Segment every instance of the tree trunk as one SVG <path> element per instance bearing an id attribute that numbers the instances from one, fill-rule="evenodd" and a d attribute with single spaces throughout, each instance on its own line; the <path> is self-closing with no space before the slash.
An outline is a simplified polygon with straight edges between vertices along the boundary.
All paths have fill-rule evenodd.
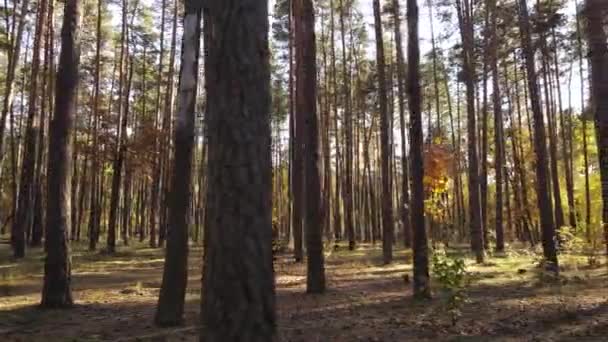
<path id="1" fill-rule="evenodd" d="M 201 314 L 203 327 L 200 341 L 272 341 L 275 335 L 276 325 L 274 276 L 272 257 L 272 211 L 271 198 L 272 170 L 270 144 L 270 77 L 268 35 L 269 26 L 267 1 L 250 2 L 246 7 L 240 2 L 228 2 L 221 0 L 209 0 L 204 5 L 204 31 L 207 54 L 205 61 L 206 76 L 209 177 L 207 197 L 205 241 L 206 249 L 204 258 Z"/>
<path id="2" fill-rule="evenodd" d="M 320 178 L 321 174 L 318 124 L 319 120 L 316 105 L 316 47 L 314 27 L 314 17 L 313 4 L 311 0 L 297 0 L 294 8 L 297 76 L 296 116 L 304 116 L 305 127 L 304 144 L 304 158 L 305 210 L 304 231 L 306 239 L 307 257 L 307 293 L 321 293 L 325 291 L 325 278 L 322 234 L 323 228 L 321 190 Z"/>
<path id="3" fill-rule="evenodd" d="M 46 21 L 47 17 L 46 13 L 48 5 L 46 1 L 43 0 L 38 3 L 38 9 L 34 39 L 30 81 L 29 87 L 28 110 L 24 146 L 24 158 L 22 164 L 19 186 L 19 193 L 17 210 L 14 221 L 12 232 L 13 249 L 15 258 L 23 258 L 25 255 L 26 237 L 26 231 L 32 226 L 33 220 L 35 193 L 37 186 L 35 179 L 36 159 L 38 154 L 37 150 L 40 143 L 38 140 L 38 131 L 40 128 L 40 118 L 39 111 L 37 107 L 38 97 L 38 87 L 40 63 L 40 53 L 42 49 L 43 38 L 45 37 Z M 0 154 L 4 153 L 0 149 Z"/>
<path id="4" fill-rule="evenodd" d="M 402 181 L 401 186 L 402 198 L 400 208 L 401 217 L 403 225 L 404 241 L 405 248 L 411 247 L 411 232 L 409 212 L 409 170 L 405 140 L 406 125 L 405 120 L 405 61 L 404 61 L 401 30 L 401 17 L 399 0 L 392 0 L 393 10 L 393 21 L 395 40 L 397 71 L 397 86 L 398 92 L 397 96 L 399 108 L 400 128 L 401 150 Z"/>
<path id="5" fill-rule="evenodd" d="M 495 160 L 496 182 L 495 224 L 496 242 L 496 252 L 503 252 L 505 247 L 504 237 L 503 216 L 503 177 L 505 173 L 504 166 L 505 153 L 503 147 L 503 118 L 501 104 L 500 83 L 498 69 L 498 55 L 497 14 L 496 0 L 488 0 L 488 10 L 491 11 L 491 34 L 490 61 L 492 72 L 493 103 L 495 138 Z"/>
<path id="6" fill-rule="evenodd" d="M 73 304 L 71 289 L 71 262 L 68 237 L 68 221 L 70 200 L 69 191 L 70 156 L 71 152 L 70 141 L 75 111 L 75 103 L 78 84 L 79 56 L 78 49 L 79 39 L 79 0 L 68 0 L 65 6 L 61 37 L 61 48 L 57 78 L 55 110 L 50 129 L 48 168 L 48 179 L 46 237 L 45 241 L 47 254 L 45 261 L 41 307 L 46 308 L 57 308 L 68 307 Z"/>
<path id="7" fill-rule="evenodd" d="M 600 172 L 602 188 L 602 195 L 603 209 L 602 213 L 603 231 L 605 240 L 606 252 L 608 256 L 608 59 L 607 36 L 604 27 L 604 19 L 608 11 L 608 6 L 604 1 L 598 0 L 586 0 L 586 5 L 585 12 L 587 20 L 587 38 L 589 46 L 589 53 L 591 64 L 591 86 L 596 128 L 599 157 Z"/>
<path id="8" fill-rule="evenodd" d="M 407 88 L 409 100 L 410 116 L 410 148 L 412 187 L 411 210 L 411 224 L 414 234 L 413 248 L 414 262 L 414 277 L 413 288 L 415 297 L 429 298 L 431 294 L 428 260 L 428 249 L 424 215 L 424 190 L 423 179 L 424 175 L 423 156 L 423 138 L 421 108 L 422 99 L 420 81 L 420 55 L 418 31 L 418 6 L 416 0 L 407 0 L 408 44 L 408 83 Z"/>
<path id="9" fill-rule="evenodd" d="M 125 60 L 128 54 L 127 20 L 128 4 L 128 0 L 122 0 L 122 28 L 120 44 L 119 65 L 119 82 L 118 117 L 116 143 L 114 158 L 110 202 L 110 210 L 108 224 L 107 249 L 108 253 L 114 253 L 116 246 L 116 229 L 118 218 L 118 207 L 120 195 L 120 187 L 125 150 L 126 134 L 126 130 L 128 114 L 123 103 L 126 84 L 125 79 Z M 130 71 L 129 79 L 132 75 Z"/>
<path id="10" fill-rule="evenodd" d="M 392 199 L 390 184 L 390 172 L 391 146 L 389 146 L 389 120 L 387 108 L 387 97 L 383 38 L 381 16 L 379 0 L 374 0 L 374 20 L 376 43 L 376 57 L 378 73 L 379 104 L 381 139 L 381 150 L 382 206 L 383 258 L 384 265 L 392 262 L 392 249 L 394 230 Z"/>
<path id="11" fill-rule="evenodd" d="M 474 36 L 472 19 L 470 16 L 470 4 L 469 0 L 457 0 L 457 6 L 460 28 L 464 50 L 464 70 L 467 98 L 467 117 L 468 139 L 468 159 L 469 163 L 468 167 L 469 185 L 469 222 L 471 234 L 471 247 L 476 256 L 477 263 L 483 263 L 485 257 L 484 252 L 484 243 L 480 201 L 479 164 L 477 150 L 477 128 L 475 110 L 475 87 L 474 83 L 475 77 L 474 63 L 473 42 Z"/>
<path id="12" fill-rule="evenodd" d="M 529 16 L 526 0 L 519 0 L 519 19 L 520 31 L 528 79 L 529 94 L 531 103 L 534 120 L 534 144 L 536 155 L 536 172 L 537 200 L 540 213 L 540 217 L 543 249 L 544 256 L 547 263 L 547 270 L 558 273 L 559 269 L 555 241 L 555 228 L 554 224 L 552 203 L 549 195 L 548 172 L 548 163 L 544 120 L 540 103 L 537 76 L 535 65 L 534 51 L 532 47 Z"/>
<path id="13" fill-rule="evenodd" d="M 182 59 L 179 86 L 178 108 L 174 140 L 175 144 L 175 154 L 169 206 L 170 231 L 168 235 L 163 278 L 155 319 L 156 324 L 162 326 L 172 326 L 182 323 L 187 280 L 188 234 L 189 217 L 188 213 L 191 197 L 192 167 L 193 151 L 195 144 L 195 114 L 198 77 L 198 65 L 200 49 L 201 19 L 201 6 L 197 5 L 196 1 L 189 0 L 186 4 L 184 15 L 184 32 L 182 44 Z"/>

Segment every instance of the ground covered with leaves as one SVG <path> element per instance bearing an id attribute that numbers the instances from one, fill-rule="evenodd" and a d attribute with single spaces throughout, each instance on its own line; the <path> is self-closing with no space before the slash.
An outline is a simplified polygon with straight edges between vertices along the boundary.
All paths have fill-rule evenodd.
<path id="1" fill-rule="evenodd" d="M 287 254 L 278 256 L 275 262 L 278 312 L 278 336 L 280 341 L 487 341 L 605 341 L 608 337 L 608 266 L 603 259 L 590 264 L 585 256 L 562 256 L 562 272 L 559 279 L 548 277 L 539 270 L 537 254 L 512 251 L 503 256 L 490 257 L 485 265 L 476 265 L 457 250 L 448 250 L 448 256 L 465 257 L 466 273 L 462 287 L 455 291 L 449 286 L 434 282 L 434 299 L 430 301 L 416 301 L 411 298 L 411 285 L 407 274 L 411 273 L 411 254 L 400 249 L 395 255 L 395 263 L 383 267 L 379 247 L 363 246 L 354 251 L 347 251 L 345 247 L 326 252 L 326 266 L 329 290 L 323 295 L 305 295 L 305 265 L 293 263 Z M 124 248 L 114 256 L 87 252 L 83 246 L 75 245 L 73 253 L 73 286 L 76 305 L 71 310 L 44 311 L 37 308 L 41 292 L 43 255 L 41 251 L 31 251 L 26 260 L 16 262 L 9 257 L 10 251 L 7 245 L 0 245 L 0 341 L 196 341 L 200 295 L 202 252 L 200 248 L 191 248 L 185 325 L 169 329 L 156 328 L 152 322 L 160 286 L 163 262 L 163 250 L 142 248 Z M 458 301 L 454 302 L 454 293 L 458 293 Z"/>

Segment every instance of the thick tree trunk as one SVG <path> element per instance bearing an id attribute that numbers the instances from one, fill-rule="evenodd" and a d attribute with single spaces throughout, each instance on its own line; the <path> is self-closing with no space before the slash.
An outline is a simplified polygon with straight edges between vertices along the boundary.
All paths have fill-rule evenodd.
<path id="1" fill-rule="evenodd" d="M 78 84 L 79 56 L 79 10 L 80 0 L 68 0 L 65 6 L 61 37 L 61 52 L 59 58 L 59 68 L 57 74 L 57 82 L 55 100 L 56 106 L 50 129 L 48 168 L 48 180 L 46 234 L 45 240 L 47 255 L 45 261 L 41 307 L 46 308 L 54 308 L 69 307 L 73 304 L 71 289 L 71 263 L 68 236 L 68 221 L 70 201 L 69 190 L 70 156 L 71 152 L 70 141 L 75 111 L 75 103 Z"/>
<path id="2" fill-rule="evenodd" d="M 249 2 L 246 7 L 243 2 L 228 2 L 221 0 L 210 0 L 205 3 L 204 11 L 206 58 L 207 117 L 209 158 L 209 177 L 207 197 L 205 241 L 206 249 L 204 258 L 201 314 L 203 326 L 201 341 L 272 341 L 275 335 L 276 325 L 274 273 L 272 259 L 272 207 L 271 203 L 272 183 L 270 112 L 270 77 L 268 35 L 268 1 Z"/>
<path id="3" fill-rule="evenodd" d="M 589 46 L 589 53 L 591 64 L 591 86 L 596 128 L 601 180 L 602 186 L 602 198 L 603 204 L 602 219 L 606 250 L 608 256 L 608 59 L 607 36 L 604 26 L 604 19 L 608 11 L 608 6 L 603 0 L 586 0 L 586 5 L 585 12 L 587 20 L 587 38 Z"/>

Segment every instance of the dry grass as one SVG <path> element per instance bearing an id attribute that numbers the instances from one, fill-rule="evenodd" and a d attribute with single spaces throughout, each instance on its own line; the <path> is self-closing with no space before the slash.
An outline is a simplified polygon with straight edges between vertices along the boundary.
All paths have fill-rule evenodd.
<path id="1" fill-rule="evenodd" d="M 305 265 L 293 263 L 288 255 L 280 255 L 275 262 L 280 341 L 488 341 L 553 341 L 564 340 L 605 341 L 608 334 L 608 268 L 605 263 L 600 267 L 588 268 L 584 257 L 569 256 L 563 259 L 564 271 L 559 281 L 545 282 L 539 275 L 534 256 L 526 253 L 491 259 L 484 265 L 477 266 L 468 261 L 472 282 L 467 291 L 468 301 L 462 306 L 462 315 L 454 326 L 441 298 L 420 302 L 411 300 L 410 284 L 406 284 L 404 274 L 411 272 L 411 265 L 404 263 L 412 256 L 402 250 L 396 251 L 394 264 L 382 267 L 380 249 L 372 246 L 364 246 L 351 253 L 344 249 L 328 252 L 326 265 L 329 289 L 325 295 L 305 295 Z M 74 245 L 73 272 L 74 295 L 77 304 L 72 310 L 44 311 L 37 309 L 41 285 L 42 251 L 31 251 L 27 259 L 17 263 L 10 260 L 8 247 L 0 247 L 0 341 L 196 341 L 200 293 L 201 249 L 194 246 L 191 250 L 185 326 L 173 329 L 160 329 L 151 325 L 159 289 L 163 260 L 163 251 L 145 248 L 124 248 L 115 256 L 86 252 L 84 246 Z"/>

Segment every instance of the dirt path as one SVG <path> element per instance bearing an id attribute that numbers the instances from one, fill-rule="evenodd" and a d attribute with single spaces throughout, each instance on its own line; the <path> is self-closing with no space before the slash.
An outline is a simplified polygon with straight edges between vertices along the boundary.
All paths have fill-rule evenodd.
<path id="1" fill-rule="evenodd" d="M 337 252 L 327 256 L 328 292 L 322 296 L 305 294 L 305 267 L 291 262 L 289 256 L 280 256 L 276 262 L 279 341 L 456 341 L 464 339 L 474 341 L 606 341 L 608 337 L 608 279 L 606 267 L 588 270 L 572 267 L 564 273 L 562 283 L 550 285 L 538 283 L 531 258 L 494 259 L 489 266 L 470 266 L 473 281 L 467 290 L 468 300 L 462 307 L 462 313 L 454 326 L 438 290 L 434 301 L 418 302 L 411 300 L 410 286 L 403 276 L 412 266 L 401 263 L 380 267 L 380 250 L 369 247 L 352 252 Z M 190 274 L 188 287 L 185 326 L 172 329 L 158 329 L 152 323 L 162 272 L 162 251 L 143 249 L 113 257 L 76 250 L 74 260 L 74 294 L 77 304 L 72 310 L 44 311 L 37 309 L 41 284 L 41 255 L 39 251 L 19 265 L 10 262 L 0 263 L 0 341 L 196 341 L 200 291 L 201 249 L 193 248 L 190 259 Z M 396 260 L 406 260 L 403 250 L 396 253 Z M 0 250 L 0 258 L 7 252 Z"/>

